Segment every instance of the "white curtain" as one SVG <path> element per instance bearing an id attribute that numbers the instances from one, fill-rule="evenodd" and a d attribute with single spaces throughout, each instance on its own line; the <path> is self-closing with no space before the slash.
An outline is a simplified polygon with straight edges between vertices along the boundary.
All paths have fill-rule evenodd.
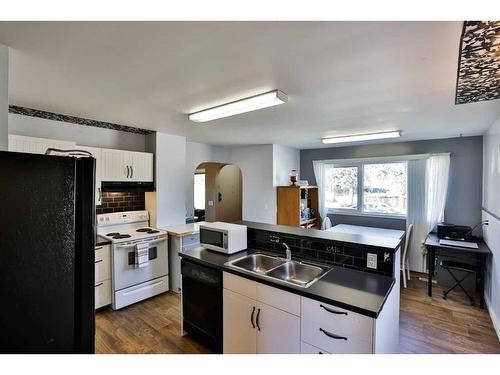
<path id="1" fill-rule="evenodd" d="M 316 182 L 317 187 L 318 185 L 318 199 L 319 213 L 322 221 L 327 215 L 327 210 L 325 204 L 325 190 L 324 186 L 325 172 L 325 164 L 323 161 L 315 160 L 313 163 L 313 168 L 315 176 Z"/>
<path id="2" fill-rule="evenodd" d="M 407 215 L 407 219 L 406 226 L 413 223 L 413 229 L 408 248 L 408 257 L 410 270 L 418 272 L 425 272 L 425 258 L 422 252 L 422 244 L 425 240 L 428 233 L 426 221 L 426 210 L 425 197 L 426 189 L 425 185 L 426 165 L 426 158 L 407 160 L 407 190 L 408 194 Z"/>
<path id="3" fill-rule="evenodd" d="M 450 154 L 430 155 L 426 162 L 426 171 L 425 175 L 426 193 L 425 201 L 426 209 L 426 229 L 428 233 L 433 230 L 437 223 L 444 220 L 444 212 L 448 187 L 450 160 Z M 423 253 L 426 254 L 425 248 L 423 245 Z"/>

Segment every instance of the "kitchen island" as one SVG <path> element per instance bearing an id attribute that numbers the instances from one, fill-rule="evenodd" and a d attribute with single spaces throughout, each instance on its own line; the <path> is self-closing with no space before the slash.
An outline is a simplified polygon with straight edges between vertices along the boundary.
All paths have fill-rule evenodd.
<path id="1" fill-rule="evenodd" d="M 183 291 L 184 318 L 190 334 L 193 327 L 202 331 L 211 331 L 212 337 L 223 353 L 397 353 L 399 330 L 399 268 L 399 251 L 402 241 L 368 236 L 363 238 L 311 230 L 248 222 L 240 222 L 248 227 L 248 249 L 231 255 L 216 252 L 200 247 L 179 253 L 183 262 L 183 277 L 188 283 Z M 329 270 L 308 288 L 278 281 L 232 266 L 230 262 L 256 252 L 278 257 L 283 257 L 282 242 L 290 244 L 293 259 L 324 266 Z M 214 304 L 211 311 L 218 311 L 219 316 L 213 319 L 208 330 L 193 321 L 193 317 L 209 313 L 193 299 L 204 298 L 197 291 L 208 286 L 190 282 L 193 275 L 211 283 Z M 384 267 L 373 269 L 354 263 L 355 259 L 366 260 L 367 254 L 376 254 Z"/>

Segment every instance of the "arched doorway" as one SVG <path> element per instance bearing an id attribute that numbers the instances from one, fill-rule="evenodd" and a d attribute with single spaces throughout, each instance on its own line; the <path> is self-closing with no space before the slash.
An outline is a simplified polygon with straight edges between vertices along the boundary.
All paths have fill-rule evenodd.
<path id="1" fill-rule="evenodd" d="M 200 163 L 194 172 L 194 198 L 193 200 L 195 221 L 206 221 L 210 222 L 217 221 L 234 222 L 242 219 L 242 175 L 241 170 L 237 165 L 212 162 Z"/>

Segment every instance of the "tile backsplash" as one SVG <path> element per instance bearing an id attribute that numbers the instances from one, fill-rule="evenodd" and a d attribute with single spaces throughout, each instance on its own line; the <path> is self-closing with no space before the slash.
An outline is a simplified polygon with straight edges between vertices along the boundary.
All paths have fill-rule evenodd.
<path id="1" fill-rule="evenodd" d="M 145 210 L 145 192 L 103 192 L 102 199 L 102 203 L 100 206 L 96 206 L 96 214 L 100 214 L 126 211 Z"/>
<path id="2" fill-rule="evenodd" d="M 310 238 L 296 237 L 292 235 L 271 232 L 249 228 L 247 233 L 248 239 L 248 247 L 265 251 L 277 252 L 284 256 L 286 252 L 282 243 L 286 243 L 289 246 L 292 253 L 292 257 L 307 260 L 334 265 L 347 268 L 389 276 L 393 276 L 394 272 L 394 264 L 393 260 L 394 254 L 375 247 L 365 247 L 347 246 L 336 243 L 332 241 Z M 372 254 L 376 255 L 376 269 L 367 267 L 368 259 L 368 254 Z"/>

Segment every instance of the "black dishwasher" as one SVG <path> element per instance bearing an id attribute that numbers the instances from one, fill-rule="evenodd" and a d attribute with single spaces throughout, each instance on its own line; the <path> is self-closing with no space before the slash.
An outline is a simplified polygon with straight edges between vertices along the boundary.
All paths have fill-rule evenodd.
<path id="1" fill-rule="evenodd" d="M 222 271 L 201 265 L 197 263 L 189 261 L 181 258 L 183 326 L 184 330 L 193 336 L 198 338 L 207 345 L 210 349 L 216 353 L 222 353 L 223 328 L 222 324 L 223 312 L 222 281 Z"/>

